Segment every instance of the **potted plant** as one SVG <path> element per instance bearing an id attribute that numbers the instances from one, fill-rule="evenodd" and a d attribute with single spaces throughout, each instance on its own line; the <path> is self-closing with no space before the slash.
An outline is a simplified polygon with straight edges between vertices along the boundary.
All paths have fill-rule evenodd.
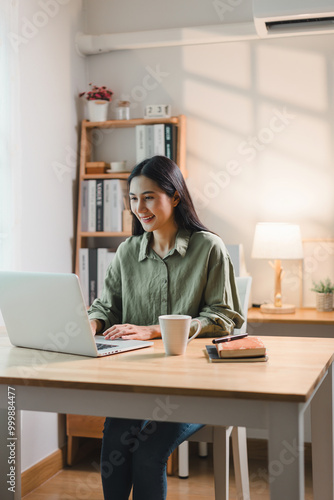
<path id="1" fill-rule="evenodd" d="M 113 91 L 105 86 L 99 87 L 91 83 L 88 85 L 92 88 L 89 91 L 83 92 L 79 94 L 79 97 L 83 97 L 87 100 L 88 114 L 88 120 L 96 122 L 103 121 L 107 121 L 108 107 L 109 103 L 112 99 Z"/>
<path id="2" fill-rule="evenodd" d="M 333 297 L 334 285 L 328 277 L 325 281 L 320 280 L 319 282 L 313 282 L 313 286 L 311 290 L 316 292 L 316 309 L 319 311 L 333 311 Z"/>

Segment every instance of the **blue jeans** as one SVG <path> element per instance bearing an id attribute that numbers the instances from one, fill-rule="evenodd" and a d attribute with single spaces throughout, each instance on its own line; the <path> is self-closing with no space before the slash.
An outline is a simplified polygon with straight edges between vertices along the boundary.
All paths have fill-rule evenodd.
<path id="1" fill-rule="evenodd" d="M 105 500 L 128 500 L 133 485 L 133 500 L 165 500 L 167 495 L 167 479 L 166 468 L 168 457 L 176 447 L 203 426 L 199 424 L 176 423 L 163 421 L 149 421 L 128 419 L 111 418 L 107 417 L 104 426 L 101 456 L 101 473 L 104 496 Z"/>

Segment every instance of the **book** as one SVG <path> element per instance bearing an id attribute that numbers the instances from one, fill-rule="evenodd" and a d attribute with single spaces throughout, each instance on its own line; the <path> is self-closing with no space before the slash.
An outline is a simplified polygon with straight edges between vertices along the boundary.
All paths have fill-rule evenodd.
<path id="1" fill-rule="evenodd" d="M 96 230 L 96 180 L 89 180 L 87 181 L 88 185 L 88 196 L 87 200 L 88 208 L 88 224 L 87 231 L 90 232 L 95 232 Z"/>
<path id="2" fill-rule="evenodd" d="M 154 126 L 153 124 L 154 145 L 154 155 L 160 155 L 165 156 L 165 135 L 164 124 L 155 124 Z"/>
<path id="3" fill-rule="evenodd" d="M 96 232 L 100 232 L 104 230 L 103 219 L 103 190 L 104 182 L 102 179 L 98 179 L 97 181 L 96 179 Z"/>
<path id="4" fill-rule="evenodd" d="M 85 303 L 88 307 L 89 303 L 89 252 L 88 248 L 79 248 L 79 275 L 81 287 Z"/>
<path id="5" fill-rule="evenodd" d="M 106 260 L 107 248 L 98 248 L 97 251 L 97 297 L 100 297 L 101 295 L 104 283 L 106 271 L 105 266 Z"/>
<path id="6" fill-rule="evenodd" d="M 136 163 L 140 163 L 142 161 L 146 158 L 146 126 L 144 125 L 138 125 L 135 127 L 136 135 Z"/>
<path id="7" fill-rule="evenodd" d="M 84 181 L 82 182 L 81 191 L 81 230 L 84 231 L 88 231 L 88 181 Z"/>
<path id="8" fill-rule="evenodd" d="M 145 158 L 150 158 L 154 156 L 154 134 L 153 125 L 147 125 L 146 128 L 146 143 Z"/>
<path id="9" fill-rule="evenodd" d="M 123 211 L 125 208 L 124 200 L 127 196 L 127 181 L 118 179 L 112 179 L 112 183 L 111 202 L 112 203 L 111 210 L 111 231 L 118 232 L 122 232 L 123 228 Z"/>
<path id="10" fill-rule="evenodd" d="M 112 232 L 112 187 L 113 179 L 106 179 L 108 180 L 104 180 L 103 197 L 103 217 L 104 225 L 103 230 L 106 232 Z"/>
<path id="11" fill-rule="evenodd" d="M 174 160 L 173 141 L 173 125 L 171 124 L 166 124 L 165 127 L 165 156 L 170 159 Z"/>
<path id="12" fill-rule="evenodd" d="M 91 305 L 97 296 L 97 250 L 96 248 L 92 249 L 93 248 L 89 249 L 89 273 L 88 271 L 89 278 L 89 305 Z"/>
<path id="13" fill-rule="evenodd" d="M 177 126 L 173 126 L 172 131 L 172 137 L 173 155 L 173 159 L 177 164 L 177 158 L 178 140 L 178 128 Z"/>
<path id="14" fill-rule="evenodd" d="M 257 356 L 265 356 L 266 352 L 266 348 L 262 340 L 258 337 L 253 336 L 249 336 L 244 338 L 227 342 L 222 342 L 215 345 L 218 355 L 222 358 L 247 358 Z"/>
<path id="15" fill-rule="evenodd" d="M 203 352 L 210 362 L 216 363 L 219 362 L 227 363 L 250 362 L 265 362 L 268 360 L 268 356 L 266 355 L 250 357 L 226 358 L 221 358 L 218 354 L 216 347 L 217 346 L 211 345 L 207 345 Z"/>

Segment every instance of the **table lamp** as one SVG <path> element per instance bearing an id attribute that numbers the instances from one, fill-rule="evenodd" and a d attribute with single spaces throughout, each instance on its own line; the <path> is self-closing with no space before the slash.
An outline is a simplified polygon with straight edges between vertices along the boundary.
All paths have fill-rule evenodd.
<path id="1" fill-rule="evenodd" d="M 252 253 L 252 258 L 265 259 L 274 260 L 274 264 L 270 262 L 275 271 L 275 283 L 274 304 L 262 304 L 260 310 L 265 313 L 295 313 L 295 305 L 282 303 L 281 286 L 282 273 L 283 271 L 281 264 L 282 259 L 303 259 L 303 251 L 300 230 L 298 225 L 286 223 L 259 223 L 256 225 Z"/>

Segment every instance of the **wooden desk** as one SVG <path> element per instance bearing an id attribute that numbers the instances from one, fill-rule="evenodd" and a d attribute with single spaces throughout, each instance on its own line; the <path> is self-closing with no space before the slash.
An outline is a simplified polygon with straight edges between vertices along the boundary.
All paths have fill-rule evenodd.
<path id="1" fill-rule="evenodd" d="M 320 312 L 313 308 L 296 308 L 296 313 L 286 314 L 270 314 L 262 313 L 259 308 L 250 308 L 248 311 L 248 315 L 247 319 L 248 323 L 287 323 L 302 324 L 325 325 L 334 325 L 334 311 L 328 312 Z"/>
<path id="2" fill-rule="evenodd" d="M 277 337 L 264 337 L 270 357 L 268 363 L 210 364 L 201 352 L 209 339 L 195 339 L 188 347 L 186 356 L 165 357 L 161 340 L 155 341 L 154 347 L 108 357 L 97 359 L 11 347 L 7 338 L 3 336 L 0 340 L 0 405 L 4 422 L 7 414 L 8 386 L 15 388 L 15 405 L 17 414 L 22 410 L 29 410 L 122 417 L 143 418 L 220 425 L 234 425 L 269 430 L 269 476 L 271 500 L 304 500 L 303 427 L 303 413 L 310 402 L 312 407 L 314 500 L 333 500 L 333 399 L 332 395 L 334 339 L 308 339 Z M 0 426 L 0 482 L 7 472 L 7 425 Z M 1 490 L 1 499 L 20 498 L 20 476 L 16 473 L 16 495 Z M 14 445 L 19 449 L 19 438 Z"/>

